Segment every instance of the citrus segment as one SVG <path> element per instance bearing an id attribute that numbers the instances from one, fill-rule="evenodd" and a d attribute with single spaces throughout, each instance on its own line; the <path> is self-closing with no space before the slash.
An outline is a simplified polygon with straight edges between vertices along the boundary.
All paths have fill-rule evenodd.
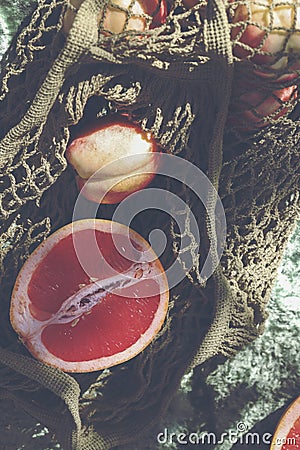
<path id="1" fill-rule="evenodd" d="M 166 276 L 159 260 L 150 246 L 142 237 L 126 226 L 109 221 L 96 219 L 86 219 L 67 225 L 52 235 L 34 251 L 22 268 L 16 281 L 11 300 L 11 323 L 33 356 L 51 365 L 70 372 L 83 372 L 102 369 L 128 360 L 143 350 L 153 339 L 161 327 L 166 315 L 169 295 Z"/>

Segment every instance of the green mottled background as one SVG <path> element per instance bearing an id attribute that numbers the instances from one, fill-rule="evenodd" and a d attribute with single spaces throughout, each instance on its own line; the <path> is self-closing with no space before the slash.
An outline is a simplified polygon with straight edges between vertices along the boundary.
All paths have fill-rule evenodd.
<path id="1" fill-rule="evenodd" d="M 195 444 L 176 444 L 176 438 L 167 443 L 157 444 L 156 434 L 167 428 L 169 433 L 192 432 L 202 433 L 213 432 L 218 436 L 224 433 L 233 433 L 234 439 L 224 438 L 223 442 L 201 445 L 201 448 L 225 450 L 233 448 L 235 450 L 246 448 L 268 449 L 269 445 L 261 440 L 257 443 L 232 442 L 247 431 L 256 432 L 261 436 L 265 433 L 273 434 L 275 426 L 286 406 L 300 394 L 300 353 L 299 349 L 300 321 L 300 222 L 288 245 L 268 307 L 269 315 L 265 333 L 231 360 L 214 360 L 200 368 L 196 369 L 194 373 L 187 374 L 182 383 L 182 387 L 172 402 L 167 415 L 159 426 L 153 430 L 140 442 L 136 443 L 136 450 L 175 448 L 180 449 L 195 448 Z M 23 18 L 31 9 L 35 2 L 31 0 L 0 0 L 0 57 L 4 53 Z M 35 438 L 43 437 L 48 431 L 38 424 L 34 434 Z M 41 450 L 45 450 L 45 441 L 41 438 Z M 127 450 L 135 450 L 132 444 Z"/>

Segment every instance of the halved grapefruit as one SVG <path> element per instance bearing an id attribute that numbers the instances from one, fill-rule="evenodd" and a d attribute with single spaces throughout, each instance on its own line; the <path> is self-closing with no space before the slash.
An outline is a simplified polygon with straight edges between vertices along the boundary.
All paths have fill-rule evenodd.
<path id="1" fill-rule="evenodd" d="M 167 312 L 169 295 L 166 275 L 160 262 L 150 245 L 136 232 L 124 225 L 112 221 L 97 219 L 86 219 L 71 223 L 60 229 L 45 240 L 30 256 L 19 273 L 12 293 L 10 315 L 12 326 L 33 356 L 45 363 L 67 372 L 87 372 L 99 370 L 124 362 L 134 357 L 150 344 L 162 326 Z"/>
<path id="2" fill-rule="evenodd" d="M 271 445 L 270 450 L 300 450 L 300 395 L 290 406 L 284 414 L 281 419 L 274 434 Z"/>

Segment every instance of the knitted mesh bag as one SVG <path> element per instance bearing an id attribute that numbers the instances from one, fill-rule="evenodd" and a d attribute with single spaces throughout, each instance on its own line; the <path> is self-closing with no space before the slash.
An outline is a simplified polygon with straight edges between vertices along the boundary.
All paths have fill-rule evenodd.
<path id="1" fill-rule="evenodd" d="M 247 87 L 240 81 L 250 72 L 249 91 L 255 86 L 257 74 L 253 70 L 253 50 L 239 40 L 239 33 L 232 34 L 234 13 L 240 3 L 251 12 L 250 1 L 228 3 L 218 0 L 201 1 L 189 10 L 180 1 L 170 4 L 166 24 L 149 30 L 150 17 L 144 16 L 146 31 L 125 30 L 113 36 L 104 29 L 105 12 L 110 6 L 117 7 L 111 0 L 84 0 L 78 11 L 69 10 L 65 0 L 39 0 L 37 6 L 22 24 L 1 64 L 0 95 L 0 158 L 1 170 L 0 215 L 1 315 L 0 346 L 1 448 L 45 448 L 50 445 L 42 426 L 47 427 L 64 449 L 92 450 L 107 449 L 134 441 L 164 413 L 185 372 L 216 355 L 230 356 L 261 334 L 266 316 L 266 306 L 285 245 L 299 215 L 299 146 L 300 130 L 297 118 L 297 96 L 279 103 L 286 113 L 260 117 L 257 105 L 247 101 Z M 37 361 L 29 354 L 12 329 L 9 319 L 10 297 L 18 271 L 37 245 L 58 228 L 70 222 L 77 195 L 73 172 L 67 165 L 64 154 L 73 129 L 79 121 L 112 114 L 116 111 L 126 113 L 145 130 L 151 131 L 165 152 L 182 157 L 200 168 L 208 177 L 221 198 L 225 210 L 227 225 L 226 246 L 220 263 L 208 281 L 201 279 L 202 256 L 218 241 L 218 223 L 213 220 L 216 198 L 214 189 L 208 192 L 205 209 L 184 184 L 169 180 L 158 181 L 163 189 L 175 191 L 193 211 L 201 232 L 200 252 L 196 253 L 189 220 L 190 209 L 175 212 L 175 216 L 167 221 L 163 214 L 148 215 L 148 221 L 136 221 L 136 229 L 144 235 L 153 227 L 163 229 L 169 239 L 161 262 L 167 267 L 174 258 L 184 259 L 186 254 L 194 261 L 184 280 L 172 289 L 170 306 L 165 325 L 153 343 L 133 360 L 107 370 L 85 374 L 68 374 Z M 259 123 L 255 131 L 245 130 L 244 111 L 253 113 Z M 287 63 L 294 76 L 295 93 L 299 82 L 293 54 Z M 185 216 L 185 232 L 180 234 L 175 227 L 177 213 Z M 65 13 L 75 20 L 67 36 L 62 30 Z M 263 93 L 272 93 L 274 88 L 272 75 L 264 78 Z M 112 215 L 110 208 L 99 209 L 100 217 Z M 298 22 L 295 16 L 288 34 L 297 31 Z M 269 34 L 275 25 L 272 20 L 262 30 Z M 246 17 L 246 26 L 256 23 L 250 12 Z M 179 255 L 177 245 L 184 237 L 186 244 Z M 242 59 L 235 50 L 239 44 L 245 53 Z M 256 55 L 264 55 L 266 49 L 258 45 Z M 287 56 L 284 48 L 278 58 Z M 271 67 L 269 74 L 279 72 Z M 127 24 L 132 14 L 129 7 Z M 273 18 L 272 4 L 268 7 Z"/>

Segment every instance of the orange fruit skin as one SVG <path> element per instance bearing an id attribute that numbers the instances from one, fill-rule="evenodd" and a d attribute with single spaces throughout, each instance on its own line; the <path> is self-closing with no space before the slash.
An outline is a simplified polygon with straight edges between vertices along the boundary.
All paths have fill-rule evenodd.
<path id="1" fill-rule="evenodd" d="M 83 361 L 65 361 L 57 357 L 49 352 L 41 341 L 35 342 L 31 337 L 35 326 L 37 322 L 41 322 L 34 318 L 29 310 L 30 302 L 27 291 L 28 286 L 33 272 L 54 247 L 58 243 L 64 238 L 72 233 L 77 232 L 82 230 L 93 229 L 106 232 L 121 233 L 127 233 L 129 229 L 127 226 L 107 220 L 99 219 L 84 219 L 68 224 L 55 232 L 35 249 L 26 262 L 19 273 L 16 280 L 11 298 L 10 315 L 10 320 L 13 328 L 19 336 L 23 343 L 34 357 L 48 365 L 59 369 L 66 372 L 72 372 L 79 373 L 97 371 L 123 363 L 131 359 L 144 350 L 153 340 L 161 328 L 165 319 L 168 309 L 169 294 L 167 277 L 159 260 L 150 246 L 139 234 L 130 229 L 130 238 L 144 251 L 149 255 L 154 258 L 155 270 L 155 274 L 159 277 L 158 282 L 160 289 L 160 302 L 152 322 L 147 330 L 134 344 L 124 351 L 111 356 L 98 358 L 93 360 Z"/>
<path id="2" fill-rule="evenodd" d="M 300 415 L 300 395 L 288 408 L 285 412 L 281 418 L 277 427 L 274 434 L 270 448 L 270 450 L 280 450 L 283 448 L 287 449 L 288 448 L 292 449 L 296 448 L 300 448 L 300 441 L 295 444 L 296 445 L 291 444 L 290 447 L 287 443 L 285 447 L 285 441 L 287 438 L 291 429 L 292 429 L 294 424 L 299 421 Z"/>

